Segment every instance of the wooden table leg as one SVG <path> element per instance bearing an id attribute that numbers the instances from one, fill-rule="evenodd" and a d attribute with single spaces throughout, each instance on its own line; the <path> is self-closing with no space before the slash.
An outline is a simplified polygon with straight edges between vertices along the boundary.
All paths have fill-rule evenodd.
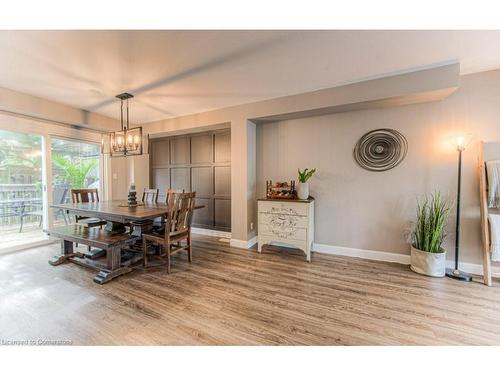
<path id="1" fill-rule="evenodd" d="M 124 224 L 122 223 L 110 221 L 107 221 L 107 223 L 104 228 L 104 230 L 110 233 L 119 234 L 124 233 L 126 230 L 126 228 Z"/>
<path id="2" fill-rule="evenodd" d="M 83 254 L 79 252 L 74 252 L 73 249 L 73 242 L 65 240 L 61 240 L 61 255 L 57 256 L 57 255 L 52 258 L 49 262 L 52 266 L 56 266 L 64 263 L 69 259 L 73 258 L 74 257 L 83 257 Z"/>
<path id="3" fill-rule="evenodd" d="M 112 271 L 116 270 L 116 269 L 120 268 L 121 256 L 121 248 L 119 247 L 111 247 L 106 250 L 106 264 L 108 269 Z"/>
<path id="4" fill-rule="evenodd" d="M 106 270 L 102 270 L 94 277 L 93 281 L 99 284 L 103 284 L 108 282 L 114 278 L 132 271 L 131 267 L 121 267 L 121 247 L 111 247 L 106 250 Z"/>
<path id="5" fill-rule="evenodd" d="M 131 235 L 135 237 L 141 237 L 143 233 L 150 233 L 153 227 L 153 221 L 151 220 L 145 220 L 143 221 L 134 221 L 130 223 L 133 229 Z"/>

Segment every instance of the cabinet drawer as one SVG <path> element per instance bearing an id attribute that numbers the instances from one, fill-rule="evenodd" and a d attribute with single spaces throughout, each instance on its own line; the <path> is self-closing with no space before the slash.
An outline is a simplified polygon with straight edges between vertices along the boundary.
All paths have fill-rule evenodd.
<path id="1" fill-rule="evenodd" d="M 258 209 L 259 213 L 282 214 L 290 215 L 307 216 L 309 208 L 310 203 L 291 202 L 267 201 L 258 201 Z"/>
<path id="2" fill-rule="evenodd" d="M 280 226 L 290 226 L 298 228 L 308 228 L 308 221 L 309 221 L 307 216 L 290 215 L 282 214 L 277 214 L 259 213 L 259 226 L 263 225 Z"/>
<path id="3" fill-rule="evenodd" d="M 273 226 L 269 224 L 259 224 L 259 235 L 267 236 L 271 236 L 277 240 L 282 239 L 304 241 L 307 239 L 307 229 L 303 228 L 280 226 Z"/>

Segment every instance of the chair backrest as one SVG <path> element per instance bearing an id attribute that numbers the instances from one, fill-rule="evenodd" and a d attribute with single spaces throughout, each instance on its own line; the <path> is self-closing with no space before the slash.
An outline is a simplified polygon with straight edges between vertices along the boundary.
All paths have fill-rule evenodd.
<path id="1" fill-rule="evenodd" d="M 145 203 L 157 203 L 158 199 L 159 191 L 159 189 L 152 189 L 144 188 L 143 194 L 142 197 L 142 202 Z"/>
<path id="2" fill-rule="evenodd" d="M 168 189 L 166 193 L 165 205 L 166 204 L 168 205 L 170 200 L 173 195 L 174 194 L 183 193 L 185 192 L 183 188 L 183 190 Z"/>
<path id="3" fill-rule="evenodd" d="M 65 184 L 60 184 L 62 185 L 55 185 L 53 189 L 53 203 L 62 204 L 66 203 L 66 200 L 69 189 L 69 186 Z"/>
<path id="4" fill-rule="evenodd" d="M 191 192 L 189 193 L 170 193 L 170 198 L 168 201 L 168 213 L 165 225 L 165 238 L 167 239 L 171 233 L 182 233 L 190 230 L 192 222 L 195 204 L 195 200 L 196 192 Z"/>
<path id="5" fill-rule="evenodd" d="M 73 189 L 71 190 L 72 202 L 75 203 L 100 202 L 99 201 L 98 189 L 94 188 L 95 189 Z"/>

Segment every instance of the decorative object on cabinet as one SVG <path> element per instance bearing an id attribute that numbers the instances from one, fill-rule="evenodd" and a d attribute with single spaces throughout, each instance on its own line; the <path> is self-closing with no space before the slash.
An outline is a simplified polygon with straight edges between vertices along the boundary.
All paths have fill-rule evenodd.
<path id="1" fill-rule="evenodd" d="M 298 176 L 299 182 L 297 192 L 298 199 L 305 200 L 309 198 L 309 185 L 308 181 L 313 175 L 316 171 L 316 169 L 315 168 L 310 170 L 307 168 L 302 171 L 302 173 L 299 168 L 298 171 Z"/>
<path id="2" fill-rule="evenodd" d="M 283 244 L 295 247 L 301 250 L 305 253 L 307 261 L 311 262 L 311 253 L 314 236 L 314 199 L 310 198 L 306 200 L 261 199 L 258 200 L 258 252 L 261 253 L 263 245 L 273 243 L 277 245 Z"/>
<path id="3" fill-rule="evenodd" d="M 290 181 L 290 183 L 286 182 L 277 182 L 273 184 L 271 180 L 267 180 L 266 183 L 266 197 L 269 199 L 297 199 L 297 193 L 295 187 L 295 181 Z"/>
<path id="4" fill-rule="evenodd" d="M 353 152 L 354 158 L 361 167 L 367 170 L 379 172 L 389 170 L 395 167 L 403 161 L 407 153 L 408 147 L 408 143 L 405 137 L 400 133 L 393 129 L 377 129 L 364 134 L 358 141 Z"/>
<path id="5" fill-rule="evenodd" d="M 442 244 L 446 235 L 445 230 L 446 225 L 451 209 L 451 205 L 448 199 L 442 197 L 439 191 L 429 197 L 425 197 L 423 202 L 417 202 L 417 221 L 412 235 L 411 256 L 411 270 L 417 273 L 435 277 L 444 277 L 446 272 L 446 251 L 442 248 Z"/>

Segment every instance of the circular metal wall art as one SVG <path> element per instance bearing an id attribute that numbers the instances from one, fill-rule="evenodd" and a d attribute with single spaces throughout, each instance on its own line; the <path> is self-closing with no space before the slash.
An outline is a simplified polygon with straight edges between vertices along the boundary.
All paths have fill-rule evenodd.
<path id="1" fill-rule="evenodd" d="M 385 171 L 394 168 L 403 161 L 407 153 L 408 147 L 408 143 L 405 137 L 397 131 L 392 129 L 377 129 L 364 134 L 358 141 L 353 152 L 356 162 L 363 168 L 372 171 Z"/>

